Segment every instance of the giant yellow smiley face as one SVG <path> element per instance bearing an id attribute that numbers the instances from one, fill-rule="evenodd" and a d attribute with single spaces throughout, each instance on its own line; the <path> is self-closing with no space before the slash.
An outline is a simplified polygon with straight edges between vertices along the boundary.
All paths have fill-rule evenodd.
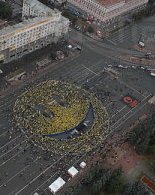
<path id="1" fill-rule="evenodd" d="M 64 150 L 68 149 L 77 141 L 85 140 L 84 144 L 87 148 L 91 148 L 90 140 L 95 140 L 95 142 L 103 138 L 104 134 L 108 129 L 108 116 L 106 111 L 101 102 L 88 92 L 74 85 L 68 83 L 52 80 L 48 80 L 50 81 L 43 82 L 22 94 L 17 100 L 14 107 L 14 113 L 15 119 L 19 128 L 23 130 L 31 139 L 37 143 L 42 144 L 48 150 L 52 144 L 52 149 L 58 145 L 61 152 Z"/>

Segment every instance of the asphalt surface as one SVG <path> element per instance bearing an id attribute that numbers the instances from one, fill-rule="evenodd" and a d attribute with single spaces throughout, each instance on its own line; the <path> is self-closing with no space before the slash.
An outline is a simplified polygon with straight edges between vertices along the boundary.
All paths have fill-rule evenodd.
<path id="1" fill-rule="evenodd" d="M 154 37 L 153 39 L 155 32 L 155 28 L 154 23 L 155 17 L 154 15 L 137 22 L 117 31 L 104 40 L 104 43 L 109 43 L 107 44 L 123 48 L 130 49 L 131 49 L 133 45 L 138 44 L 138 42 L 139 40 L 144 41 L 145 44 L 148 40 L 148 38 L 152 38 L 153 41 Z"/>
<path id="2" fill-rule="evenodd" d="M 82 155 L 72 155 L 71 153 L 78 147 L 79 143 L 67 153 L 61 156 L 56 155 L 43 150 L 31 144 L 28 138 L 21 132 L 17 130 L 12 120 L 13 116 L 12 110 L 15 102 L 18 96 L 27 89 L 36 84 L 48 79 L 62 80 L 73 83 L 86 89 L 95 94 L 102 102 L 109 114 L 110 120 L 110 129 L 111 133 L 116 132 L 120 133 L 122 129 L 126 129 L 139 117 L 147 111 L 150 107 L 147 101 L 155 92 L 154 78 L 150 77 L 147 72 L 137 69 L 133 69 L 129 66 L 132 64 L 120 60 L 117 55 L 122 49 L 118 49 L 115 54 L 111 51 L 109 45 L 108 47 L 86 37 L 80 36 L 75 38 L 82 44 L 82 51 L 80 55 L 73 59 L 66 62 L 62 62 L 62 66 L 56 65 L 56 67 L 41 72 L 31 80 L 28 80 L 17 87 L 11 87 L 7 95 L 0 97 L 0 194 L 5 195 L 31 195 L 38 191 L 41 194 L 50 194 L 48 187 L 57 177 L 61 176 L 66 182 L 69 178 L 67 171 L 73 164 L 80 170 L 79 163 L 83 161 L 83 160 L 87 162 L 87 152 Z M 118 72 L 118 79 L 115 79 L 114 76 L 104 70 L 110 64 L 115 65 L 119 63 L 130 67 L 126 69 L 113 68 Z M 125 104 L 122 100 L 125 95 L 130 95 L 138 100 L 139 104 L 136 107 L 132 108 Z"/>

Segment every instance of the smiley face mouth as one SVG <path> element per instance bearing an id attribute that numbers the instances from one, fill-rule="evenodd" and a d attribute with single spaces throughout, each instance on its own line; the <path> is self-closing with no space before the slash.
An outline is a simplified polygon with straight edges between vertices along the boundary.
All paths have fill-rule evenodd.
<path id="1" fill-rule="evenodd" d="M 75 138 L 79 136 L 84 133 L 90 129 L 93 123 L 95 116 L 93 107 L 91 103 L 90 104 L 88 108 L 87 112 L 83 120 L 76 126 L 74 128 L 68 129 L 65 131 L 59 133 L 45 134 L 44 133 L 43 137 L 49 137 L 61 140 L 63 140 Z"/>

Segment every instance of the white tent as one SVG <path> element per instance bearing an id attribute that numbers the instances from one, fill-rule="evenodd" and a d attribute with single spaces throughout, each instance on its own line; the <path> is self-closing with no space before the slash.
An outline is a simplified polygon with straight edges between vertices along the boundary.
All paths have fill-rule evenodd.
<path id="1" fill-rule="evenodd" d="M 87 167 L 86 166 L 86 163 L 84 161 L 80 163 L 80 167 L 83 168 Z"/>
<path id="2" fill-rule="evenodd" d="M 142 47 L 146 46 L 145 45 L 144 42 L 140 41 L 139 42 L 138 44 Z"/>
<path id="3" fill-rule="evenodd" d="M 54 194 L 59 190 L 61 189 L 59 188 L 63 188 L 62 187 L 66 182 L 60 177 L 54 181 L 49 187 L 50 191 Z"/>
<path id="4" fill-rule="evenodd" d="M 78 170 L 74 167 L 72 166 L 69 170 L 68 168 L 68 172 L 71 177 L 74 177 L 78 172 Z"/>
<path id="5" fill-rule="evenodd" d="M 39 195 L 36 191 L 34 194 L 35 195 Z"/>

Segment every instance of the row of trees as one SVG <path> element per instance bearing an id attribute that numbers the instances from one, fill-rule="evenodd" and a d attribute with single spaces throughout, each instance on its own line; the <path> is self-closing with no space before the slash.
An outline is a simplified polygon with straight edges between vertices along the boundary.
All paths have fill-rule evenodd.
<path id="1" fill-rule="evenodd" d="M 132 132 L 129 137 L 129 142 L 134 145 L 136 149 L 139 154 L 155 154 L 155 112 L 152 116 L 137 127 Z"/>
<path id="2" fill-rule="evenodd" d="M 111 170 L 102 168 L 95 167 L 87 174 L 77 186 L 71 187 L 68 190 L 65 195 L 83 195 L 87 194 L 92 195 L 104 195 L 104 191 L 105 192 L 109 194 L 118 193 L 116 194 L 131 195 L 149 195 L 149 193 L 141 183 L 137 182 L 133 184 L 125 184 L 124 179 L 123 181 L 122 171 L 120 168 L 115 170 Z"/>
<path id="3" fill-rule="evenodd" d="M 12 16 L 12 9 L 10 5 L 11 4 L 5 3 L 7 2 L 0 1 L 0 18 L 2 19 L 11 18 Z"/>

